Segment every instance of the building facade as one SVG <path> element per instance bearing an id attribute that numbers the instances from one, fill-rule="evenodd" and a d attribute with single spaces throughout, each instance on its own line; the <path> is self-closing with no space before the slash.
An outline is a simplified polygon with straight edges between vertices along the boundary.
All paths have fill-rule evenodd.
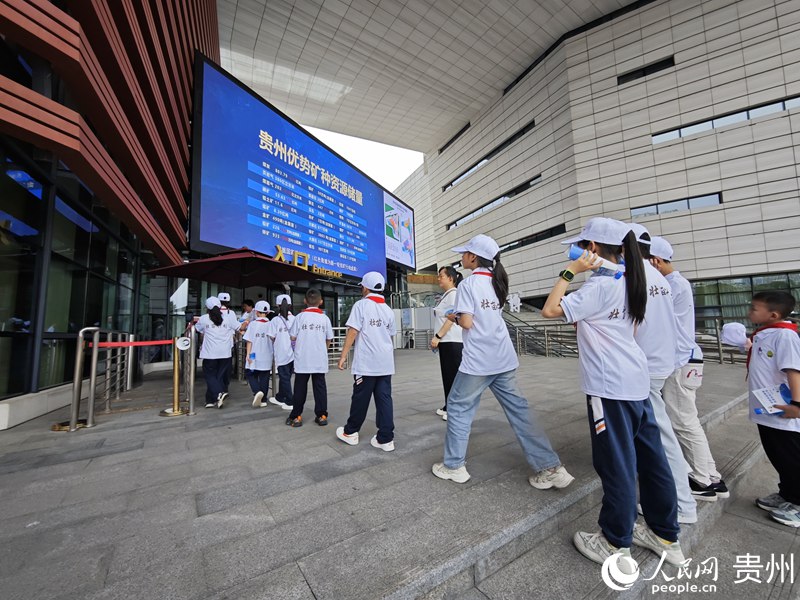
<path id="1" fill-rule="evenodd" d="M 149 337 L 159 331 L 171 312 L 162 282 L 151 291 L 149 277 L 140 275 L 152 265 L 178 263 L 185 248 L 188 206 L 193 60 L 195 49 L 219 61 L 216 6 L 214 0 L 160 2 L 24 0 L 0 3 L 0 153 L 3 165 L 0 180 L 0 399 L 27 396 L 27 416 L 57 407 L 45 392 L 72 380 L 76 331 L 89 324 Z M 10 401 L 0 402 L 0 412 L 9 410 Z"/>
<path id="2" fill-rule="evenodd" d="M 800 274 L 795 243 L 800 214 L 800 5 L 796 1 L 762 0 L 665 0 L 636 3 L 564 36 L 458 134 L 425 154 L 425 164 L 396 191 L 416 208 L 419 265 L 446 265 L 459 259 L 448 249 L 478 233 L 490 234 L 500 243 L 513 290 L 535 304 L 542 302 L 566 259 L 560 240 L 576 233 L 589 217 L 601 215 L 644 224 L 654 235 L 664 235 L 675 248 L 675 266 L 694 283 L 699 317 L 744 318 L 751 291 L 774 288 L 790 290 L 800 299 Z"/>

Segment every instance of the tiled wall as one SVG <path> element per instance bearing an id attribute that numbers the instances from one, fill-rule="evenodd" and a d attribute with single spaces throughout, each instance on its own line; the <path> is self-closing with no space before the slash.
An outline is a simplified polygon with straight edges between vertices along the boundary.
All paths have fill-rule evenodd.
<path id="1" fill-rule="evenodd" d="M 639 219 L 654 233 L 666 236 L 675 246 L 677 267 L 690 279 L 796 270 L 796 231 L 800 225 L 800 109 L 793 109 L 654 145 L 652 134 L 800 93 L 800 2 L 761 0 L 669 0 L 650 5 L 566 41 L 518 85 L 474 118 L 471 127 L 443 153 L 426 155 L 427 175 L 415 174 L 412 190 L 399 196 L 432 218 L 417 222 L 420 267 L 430 263 L 449 264 L 453 259 L 447 248 L 479 232 L 491 234 L 501 245 L 563 222 L 571 234 L 588 218 L 599 214 L 630 221 L 630 208 L 718 192 L 722 193 L 723 205 Z M 563 263 L 560 244 L 554 238 L 504 255 L 514 289 L 526 297 L 546 294 Z M 541 171 L 543 182 L 498 208 L 448 232 L 446 224 Z M 535 129 L 459 185 L 443 193 L 441 187 L 535 117 Z M 619 86 L 616 76 L 673 55 L 676 66 Z"/>

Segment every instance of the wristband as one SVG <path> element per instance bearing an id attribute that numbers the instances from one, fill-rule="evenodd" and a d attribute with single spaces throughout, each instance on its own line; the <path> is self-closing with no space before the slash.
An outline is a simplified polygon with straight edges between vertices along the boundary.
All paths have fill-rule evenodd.
<path id="1" fill-rule="evenodd" d="M 442 339 L 442 335 L 441 337 L 437 332 L 436 334 L 435 332 L 434 337 L 437 339 L 441 340 Z"/>
<path id="2" fill-rule="evenodd" d="M 790 404 L 799 407 L 800 407 L 800 401 L 794 401 L 794 400 L 789 403 Z"/>

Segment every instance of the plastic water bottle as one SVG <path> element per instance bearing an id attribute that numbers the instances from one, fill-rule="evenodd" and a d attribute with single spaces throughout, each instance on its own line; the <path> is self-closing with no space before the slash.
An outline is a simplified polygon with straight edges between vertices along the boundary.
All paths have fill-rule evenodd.
<path id="1" fill-rule="evenodd" d="M 625 269 L 624 264 L 613 263 L 598 256 L 601 261 L 601 267 L 615 272 L 614 278 L 618 279 L 622 277 Z M 585 250 L 574 244 L 571 244 L 567 252 L 567 257 L 571 260 L 576 260 L 582 256 Z"/>

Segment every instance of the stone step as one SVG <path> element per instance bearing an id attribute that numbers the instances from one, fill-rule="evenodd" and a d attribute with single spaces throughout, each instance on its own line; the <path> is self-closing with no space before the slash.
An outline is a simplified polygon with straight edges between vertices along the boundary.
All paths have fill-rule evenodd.
<path id="1" fill-rule="evenodd" d="M 479 593 L 488 598 L 586 598 L 597 599 L 650 597 L 650 582 L 644 580 L 656 573 L 659 560 L 652 552 L 638 548 L 633 549 L 633 555 L 639 564 L 641 576 L 628 591 L 618 592 L 608 588 L 601 578 L 600 566 L 582 557 L 573 546 L 572 537 L 575 531 L 596 531 L 600 502 L 600 492 L 587 493 L 586 501 L 567 507 L 554 519 L 558 524 L 552 534 L 544 535 L 539 531 L 531 545 L 531 549 L 497 569 L 475 568 L 473 572 L 474 586 L 461 588 L 460 592 Z M 743 397 L 705 417 L 713 426 L 707 435 L 718 466 L 731 492 L 731 498 L 711 503 L 698 502 L 698 524 L 682 526 L 680 540 L 686 557 L 694 557 L 700 546 L 709 536 L 726 507 L 736 499 L 740 484 L 751 468 L 764 457 L 755 426 L 748 421 L 747 408 Z M 456 597 L 446 584 L 428 594 L 426 598 L 443 598 Z M 464 576 L 462 586 L 468 581 Z M 699 559 L 706 558 L 701 552 Z"/>

